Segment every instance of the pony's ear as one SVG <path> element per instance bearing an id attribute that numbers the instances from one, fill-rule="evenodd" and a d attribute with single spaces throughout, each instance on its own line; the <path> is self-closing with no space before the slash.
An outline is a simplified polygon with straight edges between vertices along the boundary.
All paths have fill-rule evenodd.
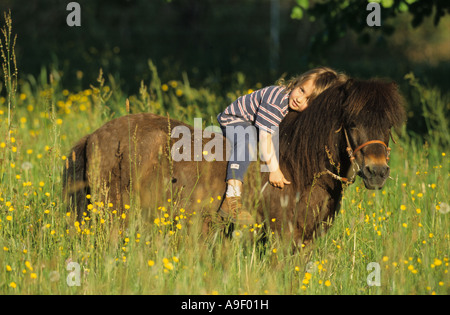
<path id="1" fill-rule="evenodd" d="M 345 83 L 341 85 L 341 89 L 346 92 L 352 87 L 354 83 L 354 79 L 350 78 L 351 79 L 348 79 Z"/>
<path id="2" fill-rule="evenodd" d="M 349 78 L 345 83 L 344 83 L 338 87 L 338 89 L 343 97 L 346 99 L 348 96 L 349 92 L 348 92 L 354 83 L 354 79 Z"/>
<path id="3" fill-rule="evenodd" d="M 345 89 L 347 89 L 351 87 L 354 83 L 354 79 L 350 78 L 351 79 L 348 79 L 344 85 Z"/>

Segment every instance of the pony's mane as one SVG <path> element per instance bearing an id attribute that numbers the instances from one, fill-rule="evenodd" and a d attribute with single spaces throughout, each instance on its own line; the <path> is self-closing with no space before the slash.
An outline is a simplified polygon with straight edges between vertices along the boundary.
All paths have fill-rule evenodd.
<path id="1" fill-rule="evenodd" d="M 311 184 L 315 174 L 322 172 L 329 166 L 330 160 L 325 148 L 327 148 L 335 163 L 340 162 L 340 155 L 343 151 L 342 133 L 336 132 L 343 127 L 347 127 L 353 122 L 366 126 L 375 132 L 385 132 L 388 128 L 400 126 L 404 119 L 404 112 L 402 98 L 398 91 L 395 83 L 386 83 L 380 80 L 359 80 L 349 79 L 348 81 L 331 87 L 323 92 L 309 104 L 308 108 L 300 113 L 290 111 L 280 125 L 279 135 L 280 147 L 280 164 L 289 172 L 294 183 L 299 189 Z"/>

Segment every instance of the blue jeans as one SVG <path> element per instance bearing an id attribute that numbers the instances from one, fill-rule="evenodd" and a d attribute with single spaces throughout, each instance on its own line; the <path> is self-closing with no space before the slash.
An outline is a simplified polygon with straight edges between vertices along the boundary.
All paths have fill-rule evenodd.
<path id="1" fill-rule="evenodd" d="M 239 122 L 226 126 L 221 126 L 223 135 L 228 139 L 231 145 L 231 149 L 228 161 L 226 180 L 232 179 L 236 179 L 242 182 L 245 174 L 251 162 L 257 160 L 258 136 L 258 131 L 256 127 L 249 122 Z"/>

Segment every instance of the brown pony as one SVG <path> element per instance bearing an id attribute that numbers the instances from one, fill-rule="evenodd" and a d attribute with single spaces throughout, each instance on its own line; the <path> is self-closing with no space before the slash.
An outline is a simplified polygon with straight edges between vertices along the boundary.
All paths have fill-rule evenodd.
<path id="1" fill-rule="evenodd" d="M 344 183 L 351 184 L 358 174 L 368 189 L 381 189 L 389 175 L 389 138 L 391 128 L 398 126 L 405 120 L 401 97 L 395 84 L 374 80 L 366 81 L 350 79 L 346 82 L 329 88 L 316 98 L 303 113 L 290 112 L 280 125 L 280 167 L 283 173 L 293 183 L 282 190 L 267 185 L 268 174 L 263 174 L 261 186 L 255 187 L 259 200 L 257 209 L 253 210 L 260 222 L 265 221 L 266 227 L 292 239 L 296 245 L 308 242 L 320 231 L 326 229 L 338 211 Z M 118 118 L 107 123 L 93 133 L 84 137 L 72 148 L 63 176 L 64 192 L 71 207 L 77 209 L 80 219 L 87 206 L 86 194 L 95 190 L 99 199 L 111 202 L 118 208 L 130 203 L 130 197 L 135 196 L 145 216 L 151 218 L 162 201 L 168 197 L 188 211 L 200 211 L 204 214 L 206 223 L 216 213 L 225 190 L 226 161 L 206 160 L 208 155 L 226 149 L 226 142 L 221 134 L 203 134 L 203 143 L 196 143 L 194 135 L 203 132 L 181 122 L 152 114 L 135 114 Z M 181 127 L 191 132 L 190 143 L 202 149 L 183 152 L 186 148 L 177 147 L 178 140 L 172 133 L 175 127 Z M 189 161 L 173 161 L 173 149 L 190 157 Z"/>

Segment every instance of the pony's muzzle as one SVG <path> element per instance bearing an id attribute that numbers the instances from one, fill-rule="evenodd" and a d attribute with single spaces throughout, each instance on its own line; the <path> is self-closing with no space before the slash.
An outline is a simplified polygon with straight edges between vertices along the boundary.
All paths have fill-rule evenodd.
<path id="1" fill-rule="evenodd" d="M 374 163 L 370 161 L 361 169 L 361 176 L 367 189 L 381 189 L 385 183 L 386 179 L 388 178 L 390 173 L 390 169 L 386 162 L 387 161 Z"/>

